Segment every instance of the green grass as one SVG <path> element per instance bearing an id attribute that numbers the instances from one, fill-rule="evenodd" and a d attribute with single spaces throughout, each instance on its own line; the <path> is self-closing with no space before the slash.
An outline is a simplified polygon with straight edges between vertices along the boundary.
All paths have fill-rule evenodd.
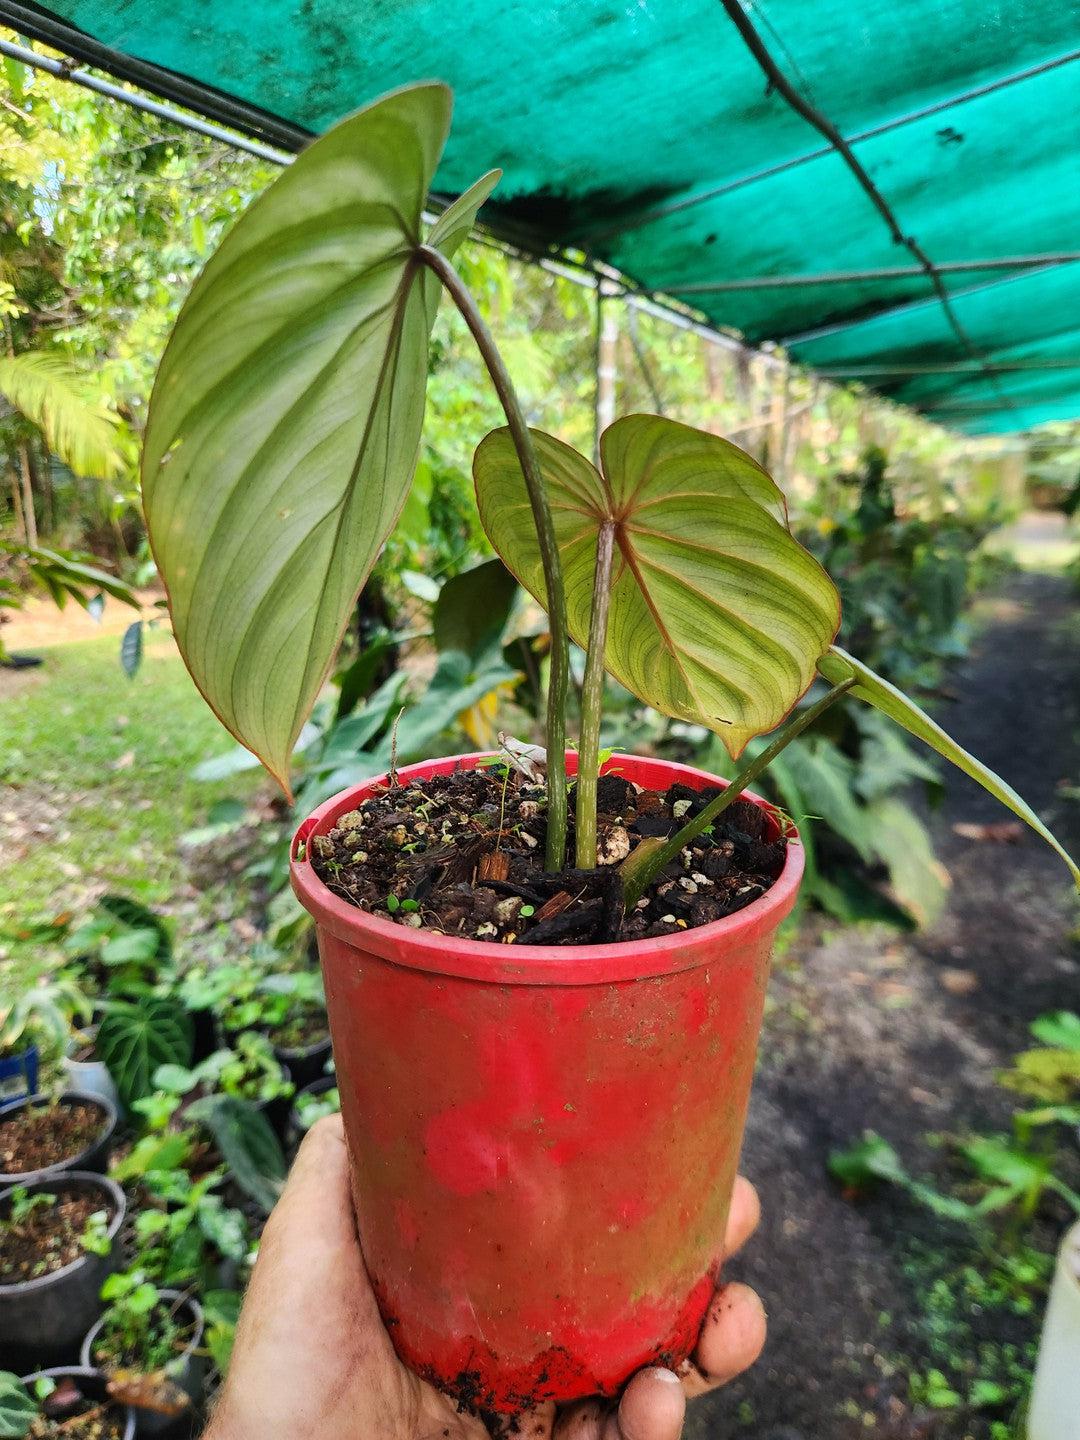
<path id="1" fill-rule="evenodd" d="M 189 773 L 200 760 L 230 748 L 232 742 L 198 694 L 168 636 L 152 638 L 139 674 L 130 681 L 120 669 L 115 636 L 43 649 L 45 663 L 37 672 L 0 675 L 0 809 L 4 878 L 0 910 L 0 982 L 39 968 L 37 950 L 12 938 L 21 926 L 87 905 L 104 890 L 125 892 L 156 908 L 170 909 L 178 888 L 189 880 L 179 837 L 204 823 L 210 806 L 225 795 L 250 794 L 256 777 L 247 775 L 213 785 L 195 782 Z"/>

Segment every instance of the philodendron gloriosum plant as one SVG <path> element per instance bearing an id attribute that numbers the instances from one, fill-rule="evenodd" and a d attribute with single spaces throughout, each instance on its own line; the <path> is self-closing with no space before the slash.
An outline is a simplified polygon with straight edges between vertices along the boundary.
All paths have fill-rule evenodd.
<path id="1" fill-rule="evenodd" d="M 306 149 L 235 225 L 203 271 L 177 321 L 154 387 L 144 451 L 143 493 L 151 542 L 169 597 L 176 639 L 197 685 L 224 724 L 288 788 L 289 756 L 329 671 L 356 598 L 405 505 L 420 446 L 430 334 L 441 291 L 447 289 L 475 338 L 508 420 L 477 449 L 474 471 L 481 520 L 495 550 L 550 615 L 551 649 L 547 714 L 548 870 L 564 867 L 567 830 L 565 762 L 569 637 L 586 647 L 575 822 L 578 867 L 596 864 L 596 781 L 604 671 L 665 714 L 712 728 L 735 759 L 750 740 L 780 726 L 819 674 L 830 687 L 817 703 L 804 708 L 694 821 L 671 840 L 640 844 L 624 871 L 628 901 L 794 737 L 845 692 L 873 704 L 980 782 L 1059 850 L 1080 885 L 1080 871 L 1020 796 L 956 744 L 911 701 L 833 644 L 840 620 L 839 596 L 827 574 L 789 533 L 783 495 L 765 471 L 734 444 L 660 417 L 636 414 L 617 421 L 601 438 L 601 469 L 552 437 L 528 429 L 509 374 L 452 257 L 499 178 L 497 171 L 481 178 L 424 232 L 423 210 L 449 129 L 452 96 L 442 84 L 423 84 L 394 92 L 338 124 Z"/>

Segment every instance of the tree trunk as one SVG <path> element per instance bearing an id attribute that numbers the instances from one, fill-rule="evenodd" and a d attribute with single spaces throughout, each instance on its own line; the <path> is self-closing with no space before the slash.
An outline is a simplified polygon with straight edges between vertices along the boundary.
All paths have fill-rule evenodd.
<path id="1" fill-rule="evenodd" d="M 10 472 L 10 478 L 13 512 L 18 532 L 25 538 L 25 527 L 19 477 L 14 468 Z"/>
<path id="2" fill-rule="evenodd" d="M 20 475 L 22 494 L 23 527 L 25 542 L 29 547 L 37 547 L 38 539 L 30 464 L 27 442 L 21 441 L 18 446 Z"/>

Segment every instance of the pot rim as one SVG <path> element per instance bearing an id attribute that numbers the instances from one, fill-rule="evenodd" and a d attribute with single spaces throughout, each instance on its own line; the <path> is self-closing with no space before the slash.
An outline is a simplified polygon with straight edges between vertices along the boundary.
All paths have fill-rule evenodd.
<path id="1" fill-rule="evenodd" d="M 170 1287 L 162 1287 L 158 1289 L 159 1298 L 181 1303 L 175 1309 L 185 1306 L 190 1310 L 194 1322 L 191 1338 L 177 1358 L 185 1363 L 191 1358 L 201 1345 L 205 1329 L 205 1316 L 201 1304 L 192 1294 Z M 80 1346 L 80 1361 L 83 1366 L 101 1372 L 101 1367 L 95 1364 L 92 1355 L 93 1344 L 108 1318 L 107 1311 L 102 1313 L 86 1333 Z"/>
<path id="2" fill-rule="evenodd" d="M 702 965 L 753 942 L 763 933 L 774 930 L 794 906 L 804 868 L 804 853 L 796 832 L 790 832 L 783 870 L 770 889 L 744 909 L 709 924 L 668 936 L 595 945 L 551 946 L 504 946 L 405 927 L 357 908 L 332 893 L 318 877 L 308 857 L 297 859 L 297 845 L 329 830 L 338 817 L 354 807 L 376 786 L 388 782 L 383 774 L 349 788 L 326 800 L 298 828 L 290 844 L 290 878 L 296 896 L 322 927 L 339 940 L 404 967 L 435 974 L 499 984 L 593 985 L 650 979 Z M 602 772 L 630 769 L 629 779 L 665 787 L 678 781 L 697 789 L 729 783 L 703 770 L 674 762 L 619 753 L 612 756 Z M 398 771 L 400 780 L 419 779 L 453 772 L 457 767 L 474 768 L 492 752 L 476 752 L 413 764 Z M 743 795 L 776 818 L 776 808 L 748 789 Z M 576 774 L 577 752 L 567 752 L 567 774 Z"/>
<path id="3" fill-rule="evenodd" d="M 320 1077 L 297 1090 L 290 1110 L 289 1121 L 297 1129 L 304 1134 L 297 1103 L 301 1096 L 309 1095 L 318 1096 L 339 1085 L 339 1080 L 336 1074 Z"/>
<path id="4" fill-rule="evenodd" d="M 326 1031 L 321 1038 L 305 1046 L 297 1047 L 283 1046 L 270 1041 L 277 1056 L 296 1059 L 305 1059 L 314 1057 L 321 1050 L 329 1050 L 332 1044 L 328 1023 Z"/>
<path id="5" fill-rule="evenodd" d="M 24 1172 L 0 1172 L 0 1184 L 6 1188 L 19 1184 L 35 1182 L 43 1178 L 78 1171 L 81 1165 L 94 1149 L 111 1138 L 115 1132 L 119 1119 L 117 1107 L 103 1095 L 69 1088 L 54 1096 L 42 1091 L 0 1104 L 0 1123 L 18 1108 L 45 1105 L 53 1102 L 90 1104 L 103 1113 L 103 1123 L 96 1137 L 79 1152 L 51 1165 Z"/>
<path id="6" fill-rule="evenodd" d="M 47 1174 L 26 1184 L 6 1185 L 0 1192 L 0 1203 L 16 1188 L 37 1189 L 44 1187 L 61 1187 L 72 1180 L 84 1183 L 89 1182 L 107 1195 L 113 1206 L 113 1213 L 105 1234 L 112 1245 L 126 1217 L 127 1204 L 123 1189 L 108 1176 L 86 1171 L 66 1170 Z M 40 1292 L 94 1260 L 108 1258 L 84 1253 L 68 1264 L 47 1274 L 24 1281 L 5 1283 L 0 1280 L 0 1303 L 9 1298 L 19 1298 Z"/>
<path id="7" fill-rule="evenodd" d="M 99 1379 L 107 1383 L 107 1376 L 97 1367 L 74 1364 L 66 1364 L 34 1370 L 20 1377 L 20 1383 L 27 1385 L 40 1378 L 54 1379 L 63 1377 Z M 135 1433 L 136 1417 L 132 1407 L 117 1401 L 110 1401 L 111 1405 L 125 1415 L 124 1440 L 131 1440 Z"/>

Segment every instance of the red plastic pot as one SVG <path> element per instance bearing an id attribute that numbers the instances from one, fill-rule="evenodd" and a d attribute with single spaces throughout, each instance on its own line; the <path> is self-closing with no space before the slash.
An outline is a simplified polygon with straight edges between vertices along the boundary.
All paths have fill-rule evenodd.
<path id="1" fill-rule="evenodd" d="M 803 869 L 803 849 L 793 839 L 781 877 L 765 895 L 732 917 L 680 934 L 632 943 L 567 947 L 494 945 L 411 929 L 361 911 L 330 893 L 296 850 L 386 781 L 384 777 L 337 795 L 302 824 L 293 843 L 292 884 L 317 925 L 340 1094 L 352 1164 L 354 1200 L 366 1263 L 398 1353 L 409 1366 L 476 1412 L 514 1413 L 541 1401 L 615 1394 L 637 1368 L 653 1362 L 677 1364 L 692 1350 L 713 1292 L 750 1089 L 773 937 L 795 900 Z M 662 790 L 676 781 L 698 788 L 722 783 L 702 771 L 660 761 L 615 756 L 607 767 L 646 787 Z M 414 765 L 399 772 L 402 782 L 443 773 L 484 758 L 472 755 Z"/>

